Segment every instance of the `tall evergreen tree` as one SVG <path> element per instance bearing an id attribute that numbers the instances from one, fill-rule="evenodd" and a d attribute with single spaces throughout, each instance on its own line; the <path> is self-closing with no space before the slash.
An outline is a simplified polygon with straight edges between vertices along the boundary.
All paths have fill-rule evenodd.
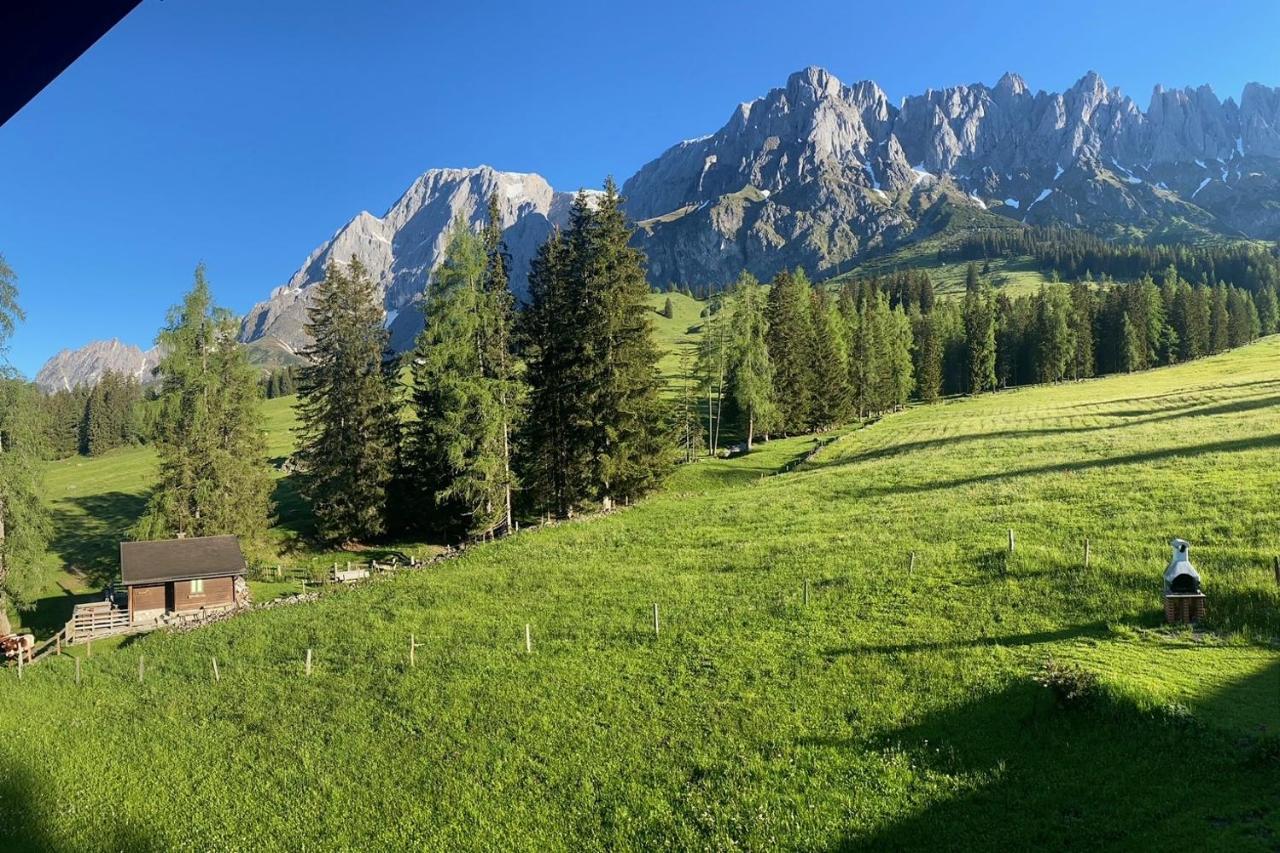
<path id="1" fill-rule="evenodd" d="M 501 459 L 502 518 L 497 529 L 499 533 L 511 532 L 514 523 L 512 494 L 516 484 L 513 462 L 513 435 L 518 425 L 523 400 L 521 379 L 515 352 L 515 301 L 510 289 L 508 271 L 511 265 L 503 238 L 502 221 L 497 192 L 490 196 L 483 235 L 486 264 L 483 282 L 482 329 L 483 376 L 493 389 L 499 421 L 499 429 L 493 450 Z"/>
<path id="2" fill-rule="evenodd" d="M 610 178 L 594 207 L 584 192 L 575 199 L 566 234 L 554 237 L 539 255 L 531 274 L 531 305 L 523 327 L 529 363 L 530 407 L 525 443 L 529 475 L 553 477 L 540 490 L 544 506 L 563 514 L 586 501 L 630 500 L 656 487 L 673 460 L 652 333 L 643 255 L 629 244 L 631 235 L 614 182 Z M 560 382 L 560 391 L 548 386 Z"/>
<path id="3" fill-rule="evenodd" d="M 1090 282 L 1086 279 L 1071 286 L 1071 310 L 1070 321 L 1074 338 L 1074 346 L 1071 358 L 1070 375 L 1077 380 L 1093 377 L 1095 368 L 1094 329 L 1095 311 L 1093 290 Z"/>
<path id="4" fill-rule="evenodd" d="M 1037 369 L 1039 382 L 1056 382 L 1067 376 L 1076 347 L 1071 324 L 1072 305 L 1069 294 L 1064 285 L 1043 285 L 1037 297 L 1036 331 L 1037 341 Z"/>
<path id="5" fill-rule="evenodd" d="M 1280 302 L 1277 298 L 1276 288 L 1269 285 L 1260 290 L 1255 297 L 1259 319 L 1260 335 L 1270 335 L 1280 331 Z"/>
<path id="6" fill-rule="evenodd" d="M 1220 282 L 1216 287 L 1212 288 L 1209 294 L 1209 352 L 1214 353 L 1221 352 L 1230 347 L 1230 339 L 1228 298 L 1227 287 Z"/>
<path id="7" fill-rule="evenodd" d="M 974 394 L 993 389 L 996 383 L 996 327 L 990 286 L 977 284 L 976 267 L 970 263 L 963 309 L 965 333 L 967 373 L 967 392 Z"/>
<path id="8" fill-rule="evenodd" d="M 887 328 L 884 335 L 885 389 L 884 403 L 886 408 L 896 410 L 905 406 L 915 385 L 912 352 L 913 340 L 911 322 L 901 305 L 887 310 L 883 312 Z"/>
<path id="9" fill-rule="evenodd" d="M 774 386 L 779 414 L 779 429 L 787 433 L 803 433 L 810 424 L 814 393 L 813 325 L 809 281 L 802 271 L 782 271 L 774 277 L 767 301 L 767 349 L 774 368 Z"/>
<path id="10" fill-rule="evenodd" d="M 271 478 L 262 431 L 261 392 L 257 375 L 237 341 L 238 324 L 233 313 L 214 306 L 203 265 L 197 267 L 192 290 L 170 310 L 166 327 L 160 332 L 156 343 L 164 353 L 158 368 L 162 381 L 155 438 L 160 461 L 159 480 L 144 515 L 133 530 L 138 539 L 235 534 L 251 553 L 262 546 L 271 513 Z"/>
<path id="11" fill-rule="evenodd" d="M 320 539 L 337 543 L 369 539 L 385 532 L 388 483 L 391 479 L 396 439 L 392 388 L 393 378 L 383 367 L 388 337 L 375 286 L 362 264 L 354 257 L 343 267 L 331 260 L 308 313 L 306 330 L 312 341 L 305 353 L 309 362 L 300 379 L 298 410 L 301 423 L 299 455 L 303 469 L 302 490 L 311 507 Z"/>
<path id="12" fill-rule="evenodd" d="M 540 510 L 558 516 L 569 516 L 577 503 L 584 499 L 589 487 L 589 454 L 584 437 L 591 415 L 577 387 L 579 368 L 586 358 L 581 338 L 575 334 L 583 307 L 570 283 L 569 241 L 558 230 L 541 246 L 531 265 L 529 277 L 529 304 L 519 318 L 518 332 L 527 372 L 530 405 L 518 439 L 518 467 L 532 504 Z M 586 227 L 591 211 L 580 194 L 571 211 L 571 227 Z"/>
<path id="13" fill-rule="evenodd" d="M 421 507 L 436 506 L 434 517 L 426 519 L 423 527 L 476 537 L 494 533 L 506 524 L 507 481 L 503 446 L 504 420 L 496 381 L 486 374 L 486 362 L 498 359 L 498 353 L 487 352 L 489 323 L 485 275 L 488 262 L 484 237 L 473 233 L 461 217 L 454 224 L 443 263 L 435 272 L 425 300 L 425 328 L 419 335 L 412 356 L 414 419 L 407 425 L 404 446 L 408 470 Z"/>
<path id="14" fill-rule="evenodd" d="M 819 288 L 813 290 L 811 307 L 813 336 L 812 341 L 812 404 L 810 410 L 810 426 L 816 430 L 826 429 L 845 422 L 851 414 L 852 402 L 848 379 L 848 353 L 842 325 L 826 290 Z"/>
<path id="15" fill-rule="evenodd" d="M 916 331 L 916 385 L 920 399 L 924 402 L 933 402 L 941 396 L 943 375 L 943 349 L 938 319 L 934 312 L 923 314 L 917 314 L 913 320 Z"/>
<path id="16" fill-rule="evenodd" d="M 603 309 L 603 323 L 591 324 L 605 331 L 594 347 L 602 362 L 595 424 L 596 476 L 600 499 L 629 501 L 654 489 L 668 472 L 673 456 L 665 427 L 666 407 L 660 396 L 661 378 L 657 365 L 659 356 L 652 334 L 644 254 L 630 245 L 632 235 L 615 182 L 608 178 L 592 219 L 590 251 L 577 259 L 585 273 L 585 292 L 599 294 L 591 303 Z"/>

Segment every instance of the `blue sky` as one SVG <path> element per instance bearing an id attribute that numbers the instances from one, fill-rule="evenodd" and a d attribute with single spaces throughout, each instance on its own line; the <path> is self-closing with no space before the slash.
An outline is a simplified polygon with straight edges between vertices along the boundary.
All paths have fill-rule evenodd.
<path id="1" fill-rule="evenodd" d="M 28 320 L 12 343 L 11 362 L 29 376 L 56 350 L 111 336 L 146 347 L 203 259 L 220 303 L 241 313 L 285 280 L 315 246 L 362 208 L 380 215 L 416 176 L 430 167 L 487 164 L 506 170 L 541 172 L 558 190 L 596 185 L 610 172 L 621 180 L 672 143 L 717 130 L 737 103 L 757 97 L 806 64 L 822 65 L 847 82 L 874 78 L 896 100 L 906 94 L 963 82 L 994 82 L 1005 69 L 1019 71 L 1034 89 L 1064 89 L 1092 67 L 1146 106 L 1153 85 L 1213 84 L 1220 97 L 1236 96 L 1249 79 L 1280 85 L 1280 4 L 1275 2 L 1201 3 L 865 3 L 558 2 L 534 3 L 287 0 L 144 0 L 143 4 L 0 130 L 0 250 L 17 273 Z"/>

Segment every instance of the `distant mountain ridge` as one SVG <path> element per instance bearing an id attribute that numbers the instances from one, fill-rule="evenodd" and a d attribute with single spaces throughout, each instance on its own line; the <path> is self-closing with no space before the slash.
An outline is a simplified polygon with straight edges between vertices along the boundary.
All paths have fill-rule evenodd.
<path id="1" fill-rule="evenodd" d="M 1211 88 L 1155 89 L 1146 110 L 1091 71 L 1063 93 L 1032 91 L 1020 76 L 1007 72 L 993 87 L 980 83 L 926 91 L 895 104 L 872 80 L 846 85 L 822 68 L 810 67 L 790 75 L 785 85 L 734 109 L 723 127 L 709 135 L 675 144 L 623 183 L 627 211 L 637 224 L 636 244 L 647 253 L 651 283 L 726 284 L 746 269 L 762 279 L 796 265 L 824 278 L 874 253 L 936 233 L 949 206 L 967 206 L 978 222 L 1069 225 L 1108 236 L 1134 238 L 1280 239 L 1280 89 L 1250 82 L 1237 101 L 1220 101 Z M 247 313 L 240 336 L 262 359 L 293 358 L 306 346 L 306 308 L 327 262 L 359 257 L 378 282 L 396 350 L 408 349 L 423 322 L 417 303 L 442 255 L 450 224 L 459 216 L 478 229 L 489 194 L 498 193 L 512 268 L 512 290 L 524 296 L 529 262 L 552 228 L 565 222 L 572 193 L 557 192 L 538 174 L 502 172 L 484 165 L 468 169 L 433 169 L 421 175 L 381 218 L 362 211 L 315 249 L 288 281 Z"/>
<path id="2" fill-rule="evenodd" d="M 156 380 L 152 372 L 160 360 L 158 350 L 154 348 L 145 352 L 136 346 L 114 339 L 107 341 L 96 341 L 75 350 L 63 350 L 46 362 L 35 377 L 35 384 L 46 393 L 95 386 L 105 373 L 112 372 L 137 379 L 143 385 Z"/>

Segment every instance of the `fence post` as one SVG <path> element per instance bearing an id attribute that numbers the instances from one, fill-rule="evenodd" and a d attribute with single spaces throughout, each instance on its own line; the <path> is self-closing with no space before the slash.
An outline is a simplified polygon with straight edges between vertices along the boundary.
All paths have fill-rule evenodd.
<path id="1" fill-rule="evenodd" d="M 76 685 L 79 686 L 81 682 L 81 658 L 77 656 L 74 658 L 75 662 L 75 673 Z"/>
<path id="2" fill-rule="evenodd" d="M 310 677 L 312 673 L 312 649 L 308 648 L 306 652 L 305 673 L 307 677 Z"/>
<path id="3" fill-rule="evenodd" d="M 810 588 L 809 581 L 806 577 L 804 580 L 803 593 L 803 604 L 807 607 L 809 603 L 809 590 Z"/>
<path id="4" fill-rule="evenodd" d="M 409 647 L 409 659 L 411 668 L 416 667 L 416 646 L 415 635 L 411 633 Z"/>
<path id="5" fill-rule="evenodd" d="M 86 643 L 86 658 L 91 657 L 92 653 L 92 637 Z"/>
<path id="6" fill-rule="evenodd" d="M 660 633 L 659 612 L 659 605 L 655 602 L 653 605 L 653 625 L 655 637 L 656 639 Z"/>
<path id="7" fill-rule="evenodd" d="M 1008 534 L 1008 550 L 1012 553 L 1015 549 L 1015 537 L 1013 529 L 1009 527 Z"/>
<path id="8" fill-rule="evenodd" d="M 145 672 L 145 656 L 140 654 L 139 658 L 138 675 L 140 684 L 144 684 Z"/>
<path id="9" fill-rule="evenodd" d="M 909 570 L 908 572 L 910 578 L 913 574 L 916 561 L 916 552 L 912 551 L 910 554 Z"/>
<path id="10" fill-rule="evenodd" d="M 531 625 L 526 622 L 525 631 L 525 637 L 526 653 L 531 654 L 532 650 L 531 629 Z"/>
<path id="11" fill-rule="evenodd" d="M 24 669 L 24 661 L 25 651 L 23 646 L 19 645 L 17 652 L 18 670 L 18 679 L 22 681 Z M 19 640 L 20 644 L 23 640 Z"/>
<path id="12" fill-rule="evenodd" d="M 212 657 L 212 668 L 215 682 L 220 682 L 220 674 L 217 660 L 216 657 Z"/>

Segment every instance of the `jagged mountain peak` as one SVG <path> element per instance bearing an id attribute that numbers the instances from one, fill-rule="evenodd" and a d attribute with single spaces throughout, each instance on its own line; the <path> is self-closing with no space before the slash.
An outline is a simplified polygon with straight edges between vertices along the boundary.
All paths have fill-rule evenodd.
<path id="1" fill-rule="evenodd" d="M 153 371 L 159 360 L 159 352 L 154 348 L 144 352 L 140 347 L 114 339 L 94 341 L 75 349 L 64 349 L 47 361 L 34 378 L 36 385 L 47 393 L 95 386 L 107 372 L 135 378 L 144 385 L 154 380 Z"/>
<path id="2" fill-rule="evenodd" d="M 1022 76 L 1013 71 L 1006 71 L 999 79 L 994 88 L 994 92 L 1004 97 L 1025 95 L 1029 93 L 1029 87 Z"/>

